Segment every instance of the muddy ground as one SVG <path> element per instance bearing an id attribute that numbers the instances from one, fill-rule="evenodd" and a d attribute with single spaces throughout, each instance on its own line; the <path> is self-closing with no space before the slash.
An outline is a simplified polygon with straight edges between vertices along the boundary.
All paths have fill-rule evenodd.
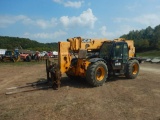
<path id="1" fill-rule="evenodd" d="M 0 120 L 80 120 L 136 120 L 160 120 L 160 64 L 156 64 L 144 63 L 140 65 L 141 69 L 138 77 L 134 80 L 129 80 L 122 77 L 118 78 L 114 78 L 106 83 L 102 86 L 93 88 L 88 85 L 85 81 L 75 80 L 70 80 L 64 75 L 62 79 L 62 84 L 60 89 L 58 90 L 49 89 L 33 91 L 21 93 L 10 95 L 4 95 L 9 90 L 5 89 L 14 86 L 24 85 L 38 81 L 46 81 L 45 63 L 37 64 L 32 64 L 34 63 L 25 65 L 0 64 Z M 27 89 L 34 88 L 32 87 L 28 87 Z"/>

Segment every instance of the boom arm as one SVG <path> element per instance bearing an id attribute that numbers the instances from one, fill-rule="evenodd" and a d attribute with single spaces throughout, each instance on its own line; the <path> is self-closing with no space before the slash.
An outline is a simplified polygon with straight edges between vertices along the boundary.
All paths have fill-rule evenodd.
<path id="1" fill-rule="evenodd" d="M 77 51 L 81 49 L 94 50 L 100 49 L 100 48 L 104 41 L 109 41 L 106 39 L 83 39 L 80 37 L 73 37 L 75 38 L 71 38 L 66 41 L 70 42 L 70 50 L 72 50 Z"/>

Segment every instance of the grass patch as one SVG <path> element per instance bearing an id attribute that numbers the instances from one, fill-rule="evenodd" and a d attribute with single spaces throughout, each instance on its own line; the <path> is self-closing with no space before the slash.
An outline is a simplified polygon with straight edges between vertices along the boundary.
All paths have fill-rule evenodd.
<path id="1" fill-rule="evenodd" d="M 21 61 L 23 62 L 19 61 L 21 62 L 0 62 L 0 67 L 3 66 L 11 65 L 12 66 L 31 66 L 39 64 L 45 64 L 45 61 L 35 62 L 36 61 L 26 62 Z"/>
<path id="2" fill-rule="evenodd" d="M 137 53 L 137 56 L 140 57 L 160 57 L 160 51 L 149 51 L 145 52 Z"/>

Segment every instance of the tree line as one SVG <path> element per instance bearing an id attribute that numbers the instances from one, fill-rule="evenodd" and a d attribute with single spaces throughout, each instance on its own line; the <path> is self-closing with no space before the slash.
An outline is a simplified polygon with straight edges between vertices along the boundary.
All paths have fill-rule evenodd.
<path id="1" fill-rule="evenodd" d="M 160 50 L 160 25 L 159 25 L 154 28 L 150 27 L 150 26 L 145 29 L 139 30 L 133 30 L 128 33 L 121 36 L 119 37 L 124 38 L 134 40 L 135 45 L 136 49 L 137 52 L 141 52 L 153 50 Z M 0 36 L 0 49 L 13 49 L 17 48 L 21 49 L 21 48 L 30 50 L 47 51 L 51 51 L 58 50 L 58 43 L 40 43 L 36 41 L 28 39 L 28 38 L 11 37 L 7 36 Z"/>
<path id="2" fill-rule="evenodd" d="M 40 43 L 36 41 L 28 39 L 28 38 L 11 37 L 8 36 L 0 36 L 0 49 L 8 49 L 12 50 L 16 48 L 21 49 L 31 50 L 36 51 L 54 51 L 56 50 L 57 52 L 58 48 L 58 43 Z"/>
<path id="3" fill-rule="evenodd" d="M 131 31 L 127 34 L 122 35 L 121 38 L 124 38 L 134 40 L 135 45 L 136 49 L 137 52 L 141 52 L 153 50 L 160 50 L 160 25 L 159 25 L 154 28 L 150 27 L 150 26 L 145 29 L 139 30 L 133 30 Z"/>

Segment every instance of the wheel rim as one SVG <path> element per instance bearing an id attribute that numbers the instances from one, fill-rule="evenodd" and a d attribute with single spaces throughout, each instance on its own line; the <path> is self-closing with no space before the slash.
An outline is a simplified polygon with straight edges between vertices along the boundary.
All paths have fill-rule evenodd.
<path id="1" fill-rule="evenodd" d="M 98 67 L 96 73 L 96 78 L 98 81 L 102 81 L 103 80 L 105 75 L 105 71 L 103 67 Z"/>
<path id="2" fill-rule="evenodd" d="M 134 75 L 138 73 L 138 64 L 137 63 L 133 64 L 133 66 L 132 71 L 133 69 L 132 74 L 134 74 Z"/>

